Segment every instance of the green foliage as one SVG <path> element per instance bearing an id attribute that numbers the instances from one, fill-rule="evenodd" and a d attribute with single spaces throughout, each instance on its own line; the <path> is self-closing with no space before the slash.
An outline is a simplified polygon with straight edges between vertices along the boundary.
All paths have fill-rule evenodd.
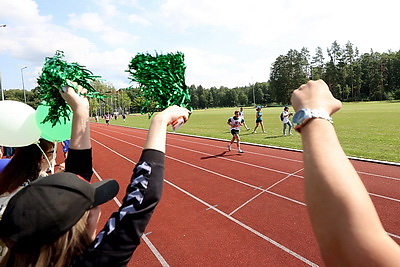
<path id="1" fill-rule="evenodd" d="M 134 82 L 139 83 L 140 95 L 145 98 L 145 102 L 141 110 L 142 113 L 148 113 L 150 117 L 157 109 L 166 108 L 172 105 L 176 105 L 186 107 L 190 109 L 190 96 L 185 83 L 185 71 L 186 67 L 184 63 L 184 57 L 183 53 L 177 52 L 176 54 L 170 53 L 163 55 L 159 55 L 157 54 L 154 56 L 148 53 L 144 54 L 140 53 L 131 59 L 127 72 L 130 74 L 130 79 Z"/>
<path id="2" fill-rule="evenodd" d="M 49 106 L 49 114 L 44 119 L 42 123 L 49 121 L 51 122 L 53 126 L 62 119 L 64 119 L 64 123 L 69 117 L 70 108 L 61 96 L 59 92 L 63 86 L 68 85 L 72 87 L 76 87 L 74 85 L 69 83 L 69 81 L 75 82 L 88 90 L 87 97 L 102 97 L 91 85 L 88 81 L 98 79 L 100 76 L 95 76 L 88 70 L 87 70 L 82 66 L 76 63 L 68 63 L 62 59 L 65 54 L 61 51 L 56 51 L 55 57 L 47 57 L 42 68 L 42 72 L 37 80 L 39 86 L 37 92 L 39 98 Z"/>
<path id="3" fill-rule="evenodd" d="M 327 83 L 335 97 L 343 101 L 377 100 L 400 99 L 396 93 L 400 85 L 400 51 L 396 53 L 379 53 L 371 51 L 360 56 L 358 50 L 351 42 L 347 42 L 344 46 L 340 46 L 336 40 L 327 51 L 328 59 L 325 63 L 324 53 L 318 46 L 310 63 L 308 52 L 304 47 L 300 52 L 291 49 L 286 55 L 279 56 L 272 65 L 270 76 L 270 85 L 272 100 L 283 104 L 287 104 L 290 93 L 300 85 L 310 79 L 323 79 Z"/>
<path id="4" fill-rule="evenodd" d="M 284 56 L 279 56 L 273 64 L 271 69 L 270 80 L 270 86 L 272 98 L 274 101 L 283 104 L 288 104 L 290 101 L 290 96 L 294 89 L 298 88 L 301 84 L 305 83 L 308 79 L 309 75 L 308 71 L 309 67 L 308 58 L 308 52 L 304 47 L 301 52 L 295 50 L 291 50 Z"/>

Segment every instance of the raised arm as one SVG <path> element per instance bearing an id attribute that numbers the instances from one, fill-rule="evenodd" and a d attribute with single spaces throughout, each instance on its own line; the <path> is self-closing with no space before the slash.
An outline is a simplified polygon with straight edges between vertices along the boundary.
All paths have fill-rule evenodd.
<path id="1" fill-rule="evenodd" d="M 177 106 L 171 106 L 154 116 L 151 122 L 144 149 L 153 149 L 158 150 L 165 153 L 166 136 L 166 132 L 167 126 L 180 117 L 183 117 L 185 121 L 188 119 L 189 113 L 187 109 Z"/>
<path id="2" fill-rule="evenodd" d="M 73 112 L 71 136 L 68 155 L 66 162 L 65 170 L 68 172 L 72 172 L 81 176 L 90 182 L 91 177 L 93 173 L 92 168 L 92 156 L 90 134 L 89 109 L 89 103 L 87 98 L 82 95 L 80 95 L 72 88 L 68 86 L 64 86 L 60 92 L 62 96 L 70 106 Z M 78 92 L 82 94 L 86 93 L 88 91 L 80 86 L 78 86 Z"/>
<path id="3" fill-rule="evenodd" d="M 87 149 L 91 148 L 90 135 L 89 110 L 89 103 L 87 98 L 83 96 L 76 93 L 74 89 L 68 86 L 64 86 L 62 92 L 60 92 L 62 96 L 70 106 L 73 112 L 72 126 L 70 146 L 69 147 L 73 149 Z M 81 86 L 77 86 L 79 93 L 84 94 L 88 91 Z"/>
<path id="4" fill-rule="evenodd" d="M 76 260 L 77 266 L 83 266 L 85 262 L 91 262 L 93 266 L 125 266 L 129 261 L 140 242 L 140 239 L 153 213 L 161 198 L 164 181 L 164 166 L 165 156 L 166 134 L 167 126 L 180 117 L 188 120 L 189 112 L 187 109 L 176 106 L 172 106 L 159 113 L 152 118 L 147 138 L 140 158 L 133 171 L 133 174 L 126 190 L 126 195 L 123 200 L 122 205 L 118 211 L 114 212 L 103 229 L 97 236 L 91 247 Z"/>
<path id="5" fill-rule="evenodd" d="M 387 234 L 383 228 L 372 202 L 364 186 L 357 173 L 343 151 L 336 135 L 333 125 L 325 119 L 311 119 L 306 125 L 301 128 L 303 147 L 305 185 L 306 201 L 313 229 L 320 247 L 322 257 L 328 266 L 400 266 L 400 248 Z M 295 111 L 305 108 L 322 110 L 332 114 L 341 109 L 341 102 L 334 98 L 325 82 L 320 80 L 310 81 L 293 92 L 291 99 Z"/>

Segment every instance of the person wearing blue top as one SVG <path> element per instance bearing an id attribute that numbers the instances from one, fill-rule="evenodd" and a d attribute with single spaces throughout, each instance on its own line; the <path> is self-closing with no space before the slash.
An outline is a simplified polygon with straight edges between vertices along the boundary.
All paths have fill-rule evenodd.
<path id="1" fill-rule="evenodd" d="M 265 133 L 263 122 L 262 114 L 261 109 L 261 107 L 257 107 L 256 110 L 256 125 L 252 133 L 256 133 L 256 130 L 260 124 L 263 133 Z"/>

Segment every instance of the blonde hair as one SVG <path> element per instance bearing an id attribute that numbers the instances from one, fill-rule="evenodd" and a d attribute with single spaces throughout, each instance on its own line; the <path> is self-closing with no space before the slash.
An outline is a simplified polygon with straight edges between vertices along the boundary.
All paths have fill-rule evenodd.
<path id="1" fill-rule="evenodd" d="M 86 211 L 79 221 L 67 232 L 61 236 L 54 242 L 43 246 L 38 251 L 26 253 L 16 253 L 12 251 L 12 248 L 8 250 L 7 254 L 1 262 L 0 266 L 19 266 L 36 267 L 49 266 L 60 267 L 69 266 L 73 258 L 81 254 L 93 240 L 89 236 L 86 231 L 87 227 L 87 222 L 90 211 Z M 4 240 L 5 243 L 12 244 L 11 240 Z"/>

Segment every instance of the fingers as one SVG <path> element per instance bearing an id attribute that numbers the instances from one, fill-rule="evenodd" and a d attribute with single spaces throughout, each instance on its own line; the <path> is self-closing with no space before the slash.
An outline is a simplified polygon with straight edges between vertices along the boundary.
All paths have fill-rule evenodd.
<path id="1" fill-rule="evenodd" d="M 291 100 L 294 109 L 297 111 L 304 108 L 325 110 L 327 112 L 331 115 L 336 112 L 340 109 L 342 105 L 340 101 L 334 98 L 327 84 L 322 80 L 315 81 L 310 81 L 302 85 L 292 93 Z"/>
<path id="2" fill-rule="evenodd" d="M 86 98 L 87 90 L 81 86 L 74 82 L 67 80 L 67 85 L 63 86 L 61 91 L 60 92 L 60 93 L 63 98 L 70 106 L 74 112 L 79 108 L 81 107 L 85 109 L 85 110 L 88 109 L 89 105 L 88 99 Z"/>
<path id="3" fill-rule="evenodd" d="M 62 90 L 64 93 L 68 93 L 73 94 L 74 92 L 83 95 L 87 94 L 88 90 L 82 87 L 82 86 L 75 82 L 68 80 L 67 81 L 67 85 L 63 86 L 62 89 Z"/>
<path id="4" fill-rule="evenodd" d="M 186 122 L 189 118 L 190 111 L 187 109 L 182 107 L 176 106 L 178 105 L 174 105 L 167 108 L 157 115 L 164 117 L 168 124 L 168 125 L 181 118 L 182 119 Z"/>

